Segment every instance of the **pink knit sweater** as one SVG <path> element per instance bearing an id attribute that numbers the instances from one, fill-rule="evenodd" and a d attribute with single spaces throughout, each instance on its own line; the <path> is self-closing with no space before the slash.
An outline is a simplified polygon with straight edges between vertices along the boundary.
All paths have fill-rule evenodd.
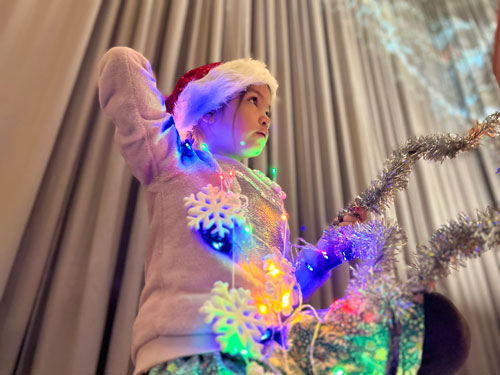
<path id="1" fill-rule="evenodd" d="M 209 298 L 214 282 L 221 280 L 231 285 L 232 275 L 232 261 L 226 256 L 217 252 L 205 243 L 197 232 L 188 228 L 183 198 L 199 191 L 209 184 L 220 186 L 219 173 L 233 170 L 236 176 L 230 190 L 246 195 L 249 201 L 247 220 L 259 232 L 256 245 L 247 250 L 249 257 L 257 262 L 274 247 L 282 250 L 287 240 L 286 230 L 281 219 L 282 212 L 280 196 L 255 173 L 242 164 L 232 159 L 198 150 L 187 154 L 174 126 L 169 127 L 166 134 L 158 143 L 156 139 L 161 127 L 168 119 L 161 93 L 157 90 L 150 64 L 143 55 L 127 47 L 114 47 L 103 56 L 99 66 L 99 97 L 101 108 L 116 126 L 115 139 L 133 174 L 146 188 L 150 228 L 145 265 L 145 285 L 140 298 L 139 310 L 133 329 L 131 355 L 135 365 L 135 374 L 146 371 L 157 364 L 178 357 L 219 350 L 210 326 L 204 323 L 204 316 L 199 312 L 200 306 Z M 250 289 L 263 287 L 261 283 L 236 263 L 235 268 L 235 286 Z"/>

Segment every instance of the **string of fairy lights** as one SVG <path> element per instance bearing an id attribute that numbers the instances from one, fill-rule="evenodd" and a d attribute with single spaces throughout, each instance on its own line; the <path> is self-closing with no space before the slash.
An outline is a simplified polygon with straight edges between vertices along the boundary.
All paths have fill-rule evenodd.
<path id="1" fill-rule="evenodd" d="M 264 280 L 265 287 L 258 290 L 236 289 L 233 282 L 232 288 L 221 282 L 214 284 L 213 295 L 200 310 L 207 315 L 207 323 L 211 323 L 222 351 L 244 358 L 248 363 L 256 361 L 270 373 L 296 374 L 308 367 L 313 373 L 325 364 L 317 358 L 326 345 L 334 345 L 335 349 L 329 354 L 344 353 L 346 362 L 337 358 L 329 373 L 341 375 L 354 366 L 376 374 L 396 374 L 399 365 L 408 369 L 419 364 L 421 352 L 414 349 L 423 333 L 422 306 L 415 299 L 415 295 L 429 289 L 436 280 L 447 275 L 450 269 L 500 244 L 499 212 L 490 207 L 474 220 L 463 216 L 439 229 L 433 236 L 429 245 L 417 247 L 408 282 L 401 284 L 395 279 L 392 268 L 396 254 L 406 242 L 406 236 L 396 223 L 387 223 L 379 216 L 368 223 L 342 227 L 332 224 L 323 237 L 328 245 L 320 250 L 311 244 L 284 244 L 284 248 L 298 253 L 298 257 L 284 256 L 280 250 L 272 249 L 258 267 L 250 262 L 242 265 L 249 273 Z M 500 112 L 496 112 L 474 126 L 464 135 L 434 135 L 410 139 L 386 160 L 382 173 L 354 201 L 339 212 L 337 224 L 346 213 L 357 215 L 357 206 L 378 215 L 392 203 L 397 192 L 406 188 L 412 168 L 418 160 L 442 161 L 456 157 L 458 153 L 476 149 L 483 137 L 497 137 L 500 123 Z M 347 261 L 358 259 L 363 260 L 355 268 L 344 298 L 334 302 L 326 314 L 321 316 L 310 306 L 303 304 L 301 291 L 293 272 L 304 263 L 299 254 L 306 249 L 317 251 L 321 257 L 334 257 Z M 240 203 L 245 200 L 230 190 L 235 171 L 220 172 L 220 187 L 213 190 L 226 206 L 232 201 L 234 218 L 221 224 L 230 232 L 235 233 L 239 225 L 249 237 L 256 235 L 255 230 L 244 220 L 245 204 Z M 271 179 L 254 173 L 269 185 L 275 184 L 276 168 Z M 355 343 L 361 339 L 371 343 L 368 349 Z M 233 252 L 238 247 L 233 234 L 230 246 Z M 300 356 L 296 350 L 307 342 L 308 346 Z M 283 226 L 287 225 L 288 216 L 283 206 Z M 409 353 L 402 362 L 399 354 L 403 349 Z M 277 187 L 274 193 L 284 199 Z M 318 270 L 307 267 L 312 273 Z"/>

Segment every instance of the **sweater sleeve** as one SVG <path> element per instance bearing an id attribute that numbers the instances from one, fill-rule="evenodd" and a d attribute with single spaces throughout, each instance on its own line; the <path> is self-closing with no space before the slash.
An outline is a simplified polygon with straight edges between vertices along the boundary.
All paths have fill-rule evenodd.
<path id="1" fill-rule="evenodd" d="M 142 184 L 147 185 L 153 181 L 162 173 L 168 172 L 178 159 L 180 141 L 177 131 L 170 120 L 170 115 L 166 113 L 163 97 L 157 88 L 155 79 L 149 62 L 142 54 L 128 47 L 113 47 L 102 58 L 99 64 L 99 99 L 100 105 L 105 114 L 111 118 L 116 127 L 115 132 L 115 140 L 119 146 L 122 154 L 130 167 L 133 174 Z M 163 128 L 167 128 L 165 136 L 157 142 L 157 138 Z"/>
<path id="2" fill-rule="evenodd" d="M 295 274 L 297 281 L 300 286 L 304 300 L 306 300 L 331 277 L 331 270 L 343 263 L 343 260 L 336 257 L 332 254 L 328 252 L 328 248 L 326 242 L 322 236 L 315 246 L 315 249 L 303 249 L 300 256 L 301 260 L 300 266 L 296 269 Z"/>

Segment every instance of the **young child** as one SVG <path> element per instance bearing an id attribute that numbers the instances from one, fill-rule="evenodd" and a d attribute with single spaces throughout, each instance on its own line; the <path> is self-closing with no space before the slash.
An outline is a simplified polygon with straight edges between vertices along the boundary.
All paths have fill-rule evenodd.
<path id="1" fill-rule="evenodd" d="M 150 227 L 145 267 L 145 285 L 141 295 L 139 310 L 133 329 L 131 354 L 135 367 L 134 374 L 246 374 L 246 363 L 240 358 L 222 354 L 211 327 L 199 309 L 209 297 L 215 281 L 227 282 L 231 287 L 255 290 L 264 288 L 263 281 L 250 272 L 246 264 L 258 264 L 267 254 L 286 254 L 289 233 L 283 201 L 286 195 L 275 182 L 242 164 L 241 160 L 259 155 L 267 142 L 271 120 L 271 108 L 279 84 L 262 62 L 246 59 L 210 64 L 190 71 L 179 80 L 173 92 L 165 102 L 158 89 L 149 63 L 143 55 L 127 47 L 114 47 L 105 54 L 99 65 L 99 99 L 102 108 L 116 126 L 115 139 L 133 174 L 146 189 Z M 335 258 L 327 259 L 316 252 L 302 254 L 305 260 L 295 274 L 305 300 L 329 277 L 329 271 L 341 262 Z M 362 211 L 359 216 L 347 215 L 341 225 L 347 225 L 367 216 Z M 240 220 L 244 225 L 236 226 L 224 216 L 224 212 Z M 244 233 L 251 232 L 251 242 Z"/>

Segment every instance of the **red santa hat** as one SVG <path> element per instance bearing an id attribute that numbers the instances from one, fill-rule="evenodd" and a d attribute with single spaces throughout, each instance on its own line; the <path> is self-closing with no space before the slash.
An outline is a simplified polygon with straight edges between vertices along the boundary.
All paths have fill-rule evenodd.
<path id="1" fill-rule="evenodd" d="M 278 84 L 274 77 L 263 62 L 249 58 L 223 62 L 213 63 L 196 68 L 186 73 L 178 81 L 171 95 L 165 98 L 166 111 L 172 115 L 182 140 L 186 139 L 189 132 L 191 132 L 201 117 L 210 112 L 220 108 L 229 101 L 252 85 L 266 84 L 270 89 L 272 102 L 275 98 Z"/>

